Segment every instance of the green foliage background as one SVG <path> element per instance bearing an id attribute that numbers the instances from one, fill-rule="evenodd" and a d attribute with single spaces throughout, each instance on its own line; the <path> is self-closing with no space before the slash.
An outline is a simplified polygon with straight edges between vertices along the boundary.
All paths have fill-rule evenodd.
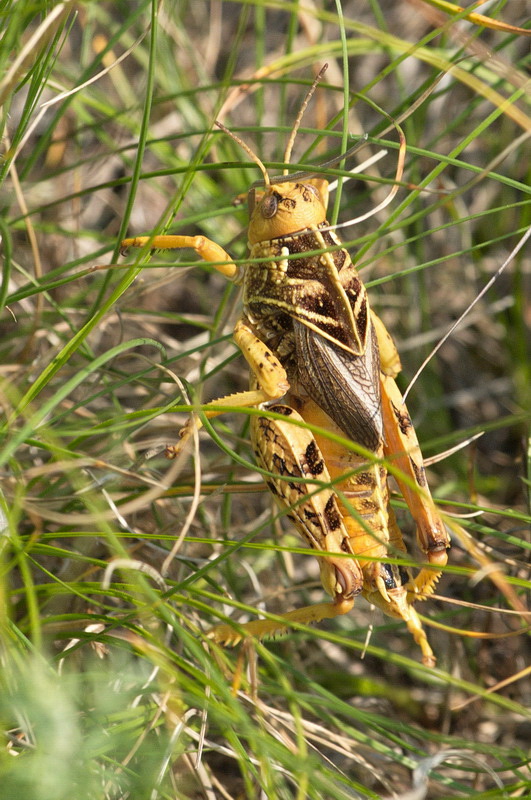
<path id="1" fill-rule="evenodd" d="M 500 2 L 476 9 L 495 21 L 492 28 L 437 0 L 280 2 L 273 0 L 65 3 L 4 1 L 0 5 L 0 97 L 3 137 L 0 228 L 3 250 L 1 339 L 0 654 L 1 800 L 81 798 L 406 798 L 413 781 L 420 797 L 526 797 L 531 791 L 526 742 L 529 732 L 523 605 L 528 588 L 529 513 L 523 447 L 530 375 L 525 339 L 530 258 L 516 249 L 529 224 L 528 40 L 515 26 L 527 26 L 525 2 Z M 226 615 L 236 622 L 322 600 L 317 564 L 276 509 L 252 466 L 246 412 L 220 417 L 187 455 L 171 463 L 163 455 L 194 406 L 246 386 L 246 368 L 229 336 L 238 312 L 238 290 L 189 252 L 119 255 L 122 237 L 164 231 L 207 235 L 244 261 L 246 214 L 232 200 L 258 178 L 256 166 L 212 123 L 219 117 L 253 147 L 274 174 L 280 170 L 285 141 L 307 86 L 325 60 L 330 68 L 303 121 L 292 163 L 322 163 L 367 132 L 371 153 L 385 147 L 388 155 L 337 191 L 330 214 L 340 222 L 362 215 L 384 197 L 395 177 L 397 138 L 385 114 L 401 123 L 408 143 L 400 194 L 383 213 L 341 232 L 379 313 L 396 338 L 408 378 L 471 302 L 477 303 L 416 380 L 408 401 L 429 464 L 430 485 L 443 510 L 459 514 L 472 539 L 456 539 L 437 597 L 420 607 L 439 666 L 426 670 L 403 624 L 383 617 L 360 600 L 349 617 L 239 651 L 212 647 L 204 633 Z M 410 521 L 398 496 L 394 503 L 415 559 Z M 441 462 L 433 457 L 483 433 Z M 505 262 L 506 266 L 486 294 L 478 295 Z M 165 577 L 162 564 L 174 547 Z"/>

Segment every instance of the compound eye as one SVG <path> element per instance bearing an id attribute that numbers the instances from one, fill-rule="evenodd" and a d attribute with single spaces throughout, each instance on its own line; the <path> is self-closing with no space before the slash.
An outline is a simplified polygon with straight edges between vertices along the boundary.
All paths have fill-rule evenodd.
<path id="1" fill-rule="evenodd" d="M 276 215 L 278 208 L 278 197 L 275 192 L 274 194 L 269 194 L 264 197 L 261 204 L 261 213 L 264 219 L 270 219 Z"/>

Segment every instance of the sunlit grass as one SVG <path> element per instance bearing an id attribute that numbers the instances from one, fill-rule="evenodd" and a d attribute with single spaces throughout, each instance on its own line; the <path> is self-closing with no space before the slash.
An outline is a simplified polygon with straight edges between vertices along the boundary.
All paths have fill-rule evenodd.
<path id="1" fill-rule="evenodd" d="M 488 30 L 437 3 L 343 3 L 344 37 L 336 2 L 306 12 L 291 2 L 144 3 L 29 4 L 4 3 L 0 61 L 4 142 L 0 226 L 3 249 L 1 501 L 1 627 L 0 716 L 4 733 L 0 762 L 0 796 L 7 798 L 157 797 L 336 798 L 402 796 L 420 759 L 430 774 L 429 797 L 502 797 L 494 772 L 510 798 L 529 794 L 523 634 L 529 523 L 523 448 L 529 378 L 525 321 L 529 258 L 524 249 L 508 259 L 529 226 L 528 108 L 524 99 L 528 40 L 518 30 Z M 397 340 L 404 367 L 401 387 L 507 259 L 507 266 L 421 373 L 407 400 L 429 465 L 430 485 L 443 510 L 457 514 L 472 540 L 455 540 L 436 598 L 418 606 L 439 664 L 427 671 L 404 624 L 373 612 L 361 599 L 348 617 L 243 650 L 214 647 L 203 634 L 226 616 L 238 622 L 323 600 L 316 561 L 269 498 L 251 457 L 247 411 L 219 417 L 180 460 L 163 456 L 193 407 L 247 387 L 247 371 L 230 335 L 239 310 L 239 290 L 189 252 L 118 254 L 122 236 L 169 232 L 207 235 L 243 262 L 246 257 L 246 208 L 232 203 L 261 174 L 230 138 L 212 126 L 217 117 L 243 137 L 276 175 L 302 95 L 325 60 L 330 67 L 304 119 L 291 162 L 321 164 L 366 132 L 370 145 L 355 160 L 384 148 L 389 152 L 359 178 L 344 182 L 336 210 L 339 223 L 359 216 L 382 201 L 394 179 L 398 141 L 387 116 L 401 123 L 407 142 L 406 167 L 398 197 L 376 217 L 340 232 L 368 285 L 373 304 Z M 478 10 L 510 25 L 525 26 L 522 4 L 503 3 Z M 415 560 L 410 520 L 398 496 L 394 504 Z M 436 457 L 479 433 L 483 435 L 441 461 Z M 165 575 L 161 567 L 178 540 L 180 545 Z M 353 168 L 328 167 L 331 176 Z"/>

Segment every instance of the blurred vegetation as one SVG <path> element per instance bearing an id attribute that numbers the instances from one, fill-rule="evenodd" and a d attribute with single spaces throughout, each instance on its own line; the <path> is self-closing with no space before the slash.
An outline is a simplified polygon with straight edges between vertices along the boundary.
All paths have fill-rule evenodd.
<path id="1" fill-rule="evenodd" d="M 529 225 L 529 42 L 524 1 L 496 2 L 475 9 L 484 19 L 437 0 L 286 1 L 62 2 L 4 0 L 0 5 L 1 205 L 2 261 L 0 499 L 0 717 L 3 733 L 0 766 L 1 800 L 59 800 L 63 798 L 392 798 L 419 797 L 527 797 L 531 792 L 528 755 L 530 725 L 524 606 L 528 583 L 529 517 L 524 442 L 530 380 L 527 348 L 529 249 L 516 251 Z M 272 503 L 252 465 L 246 412 L 220 417 L 184 457 L 170 462 L 163 455 L 194 406 L 247 386 L 247 370 L 229 335 L 238 313 L 238 290 L 190 252 L 118 254 L 123 236 L 168 232 L 207 235 L 242 260 L 246 257 L 246 212 L 232 201 L 261 175 L 233 141 L 212 126 L 216 117 L 242 136 L 276 174 L 302 96 L 325 60 L 330 67 L 305 116 L 292 164 L 321 164 L 367 132 L 369 145 L 355 160 L 385 148 L 388 154 L 339 190 L 330 206 L 333 221 L 345 222 L 377 206 L 394 180 L 398 143 L 388 117 L 401 123 L 408 143 L 400 194 L 384 212 L 340 232 L 403 356 L 403 387 L 471 302 L 475 304 L 417 378 L 407 399 L 429 466 L 430 485 L 443 510 L 458 514 L 471 539 L 456 539 L 437 596 L 420 607 L 438 662 L 436 671 L 424 668 L 403 623 L 385 618 L 360 599 L 350 616 L 253 647 L 225 651 L 208 643 L 204 632 L 226 615 L 238 621 L 322 600 L 317 564 Z M 411 522 L 398 496 L 394 505 L 414 553 Z"/>

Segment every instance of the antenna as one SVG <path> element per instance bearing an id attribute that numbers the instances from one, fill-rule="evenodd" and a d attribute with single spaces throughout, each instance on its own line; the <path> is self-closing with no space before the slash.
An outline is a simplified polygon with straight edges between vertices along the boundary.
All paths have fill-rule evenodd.
<path id="1" fill-rule="evenodd" d="M 293 147 L 297 133 L 299 129 L 302 118 L 309 103 L 320 81 L 328 68 L 328 64 L 325 63 L 314 80 L 300 108 L 287 144 L 284 156 L 284 163 L 289 164 Z M 288 168 L 284 167 L 283 175 L 288 175 Z"/>
<path id="2" fill-rule="evenodd" d="M 251 159 L 260 169 L 264 177 L 264 183 L 267 192 L 271 184 L 269 176 L 266 167 L 256 154 L 251 149 L 246 143 L 224 125 L 220 122 L 216 120 L 215 123 L 222 131 L 230 136 L 247 154 Z"/>
<path id="3" fill-rule="evenodd" d="M 318 73 L 304 99 L 296 119 L 287 144 L 284 156 L 284 163 L 289 164 L 290 159 L 295 139 L 304 113 L 317 87 L 328 67 L 326 62 Z M 246 143 L 219 121 L 215 120 L 215 125 L 232 138 L 247 154 L 251 159 L 260 169 L 263 175 L 266 192 L 271 185 L 271 181 L 265 165 Z M 287 166 L 283 172 L 283 176 L 289 175 Z"/>

